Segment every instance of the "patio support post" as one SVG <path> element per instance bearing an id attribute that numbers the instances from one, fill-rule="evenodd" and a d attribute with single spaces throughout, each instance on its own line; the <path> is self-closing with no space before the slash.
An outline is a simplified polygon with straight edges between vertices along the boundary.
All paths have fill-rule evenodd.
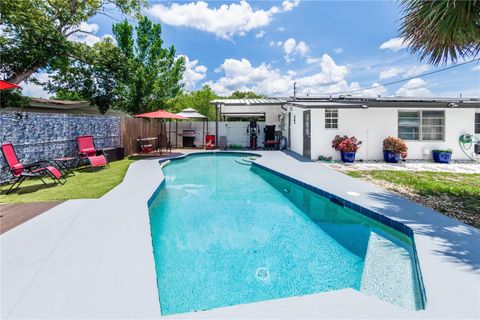
<path id="1" fill-rule="evenodd" d="M 215 120 L 216 124 L 215 133 L 215 148 L 219 147 L 218 146 L 218 138 L 219 140 L 218 133 L 218 113 L 219 105 L 216 104 L 215 107 Z"/>
<path id="2" fill-rule="evenodd" d="M 175 139 L 176 137 L 175 143 L 175 147 L 178 148 L 178 120 L 176 120 L 176 132 Z"/>

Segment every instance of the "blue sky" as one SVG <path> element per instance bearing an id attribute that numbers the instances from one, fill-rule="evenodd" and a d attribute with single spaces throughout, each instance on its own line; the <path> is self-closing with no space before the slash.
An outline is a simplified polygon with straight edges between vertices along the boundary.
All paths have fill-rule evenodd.
<path id="1" fill-rule="evenodd" d="M 364 96 L 417 96 L 480 97 L 480 64 L 476 62 L 452 70 L 429 76 L 417 77 L 420 74 L 442 68 L 429 65 L 408 52 L 398 33 L 401 11 L 398 2 L 376 1 L 308 1 L 288 0 L 280 1 L 151 2 L 144 13 L 154 21 L 162 24 L 164 41 L 167 45 L 174 44 L 179 55 L 184 55 L 188 61 L 185 76 L 186 88 L 191 91 L 208 83 L 217 93 L 225 95 L 235 90 L 250 90 L 272 96 L 292 95 L 293 82 L 297 82 L 299 94 L 323 95 L 373 86 L 377 88 L 355 93 Z M 80 34 L 74 40 L 92 44 L 111 33 L 111 25 L 117 21 L 104 16 L 97 16 L 81 27 L 94 33 L 92 35 Z M 415 78 L 397 85 L 385 87 L 382 84 L 411 77 Z M 118 12 L 114 18 L 124 19 Z M 39 89 L 32 86 L 34 93 Z"/>

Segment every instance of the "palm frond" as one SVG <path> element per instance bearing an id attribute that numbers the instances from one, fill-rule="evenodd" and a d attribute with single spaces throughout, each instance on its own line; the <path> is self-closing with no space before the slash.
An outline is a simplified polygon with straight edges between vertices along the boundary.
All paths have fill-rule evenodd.
<path id="1" fill-rule="evenodd" d="M 480 53 L 480 0 L 438 0 L 434 1 L 416 0 L 402 0 L 402 6 L 404 9 L 404 15 L 400 31 L 411 52 L 415 54 L 419 54 L 421 60 L 427 60 L 432 64 L 437 65 L 441 63 L 445 64 L 450 61 L 454 63 L 461 58 L 476 58 Z"/>

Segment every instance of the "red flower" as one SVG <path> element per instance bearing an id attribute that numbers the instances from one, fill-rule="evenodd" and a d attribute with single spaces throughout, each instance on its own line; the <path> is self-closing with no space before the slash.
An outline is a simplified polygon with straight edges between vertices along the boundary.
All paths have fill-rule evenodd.
<path id="1" fill-rule="evenodd" d="M 337 135 L 332 142 L 332 149 L 333 147 L 336 151 L 347 152 L 357 152 L 358 149 L 362 142 L 358 140 L 353 136 L 354 137 L 349 137 L 345 135 L 341 136 Z"/>

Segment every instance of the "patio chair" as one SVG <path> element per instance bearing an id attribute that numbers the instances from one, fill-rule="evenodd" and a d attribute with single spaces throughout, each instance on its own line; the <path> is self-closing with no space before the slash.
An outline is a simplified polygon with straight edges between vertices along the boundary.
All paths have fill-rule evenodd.
<path id="1" fill-rule="evenodd" d="M 23 182 L 28 178 L 39 178 L 45 186 L 47 183 L 42 179 L 45 177 L 50 177 L 57 184 L 63 185 L 66 181 L 66 179 L 60 180 L 63 176 L 61 172 L 47 161 L 42 161 L 29 164 L 23 164 L 19 162 L 14 148 L 11 142 L 2 143 L 1 149 L 5 160 L 9 166 L 9 170 L 12 175 L 13 183 L 6 193 L 7 194 L 18 189 Z"/>
<path id="2" fill-rule="evenodd" d="M 78 149 L 78 154 L 80 159 L 79 163 L 81 162 L 85 163 L 86 167 L 90 167 L 92 171 L 96 168 L 106 166 L 110 166 L 105 155 L 102 150 L 98 150 L 95 148 L 93 136 L 89 135 L 84 135 L 82 136 L 77 136 L 76 138 Z"/>
<path id="3" fill-rule="evenodd" d="M 280 142 L 276 139 L 275 130 L 275 125 L 266 125 L 264 129 L 264 135 L 265 133 L 264 142 L 264 146 L 265 150 L 277 150 L 279 147 Z"/>

